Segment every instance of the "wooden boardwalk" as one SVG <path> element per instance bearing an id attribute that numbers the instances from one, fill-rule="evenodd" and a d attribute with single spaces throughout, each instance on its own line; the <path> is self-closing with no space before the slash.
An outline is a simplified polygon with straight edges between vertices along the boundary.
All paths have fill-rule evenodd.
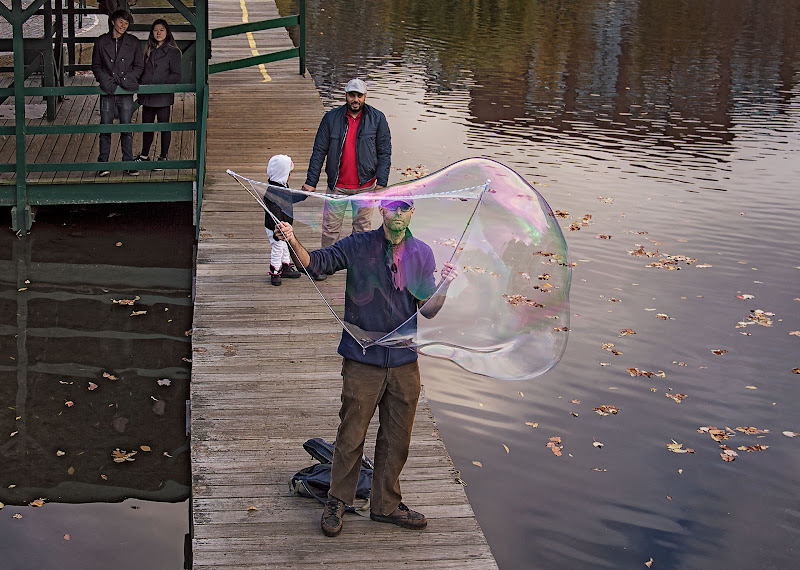
<path id="1" fill-rule="evenodd" d="M 310 436 L 334 441 L 338 421 L 341 358 L 336 353 L 340 330 L 308 279 L 286 280 L 280 288 L 268 284 L 269 247 L 263 226 L 263 210 L 224 170 L 229 169 L 263 181 L 269 156 L 279 153 L 289 154 L 297 165 L 291 185 L 296 188 L 303 182 L 313 140 L 323 108 L 311 78 L 299 76 L 297 59 L 267 65 L 264 71 L 255 68 L 221 73 L 211 78 L 206 181 L 198 250 L 193 339 L 191 409 L 193 568 L 384 568 L 497 568 L 439 434 L 424 394 L 420 401 L 409 460 L 403 474 L 404 501 L 427 515 L 430 523 L 425 531 L 409 531 L 349 513 L 340 537 L 325 538 L 318 527 L 322 508 L 315 500 L 289 495 L 288 480 L 298 470 L 315 462 L 301 446 Z M 210 4 L 211 27 L 242 23 L 240 0 L 218 0 Z M 212 63 L 252 55 L 245 36 L 214 42 Z M 254 33 L 257 48 L 264 53 L 292 47 L 285 29 Z M 275 3 L 248 2 L 250 21 L 277 16 Z M 338 274 L 319 284 L 332 294 L 343 292 L 344 277 Z M 298 229 L 300 239 L 310 246 L 317 246 L 320 236 Z M 372 455 L 376 430 L 373 424 L 368 436 L 366 454 Z"/>

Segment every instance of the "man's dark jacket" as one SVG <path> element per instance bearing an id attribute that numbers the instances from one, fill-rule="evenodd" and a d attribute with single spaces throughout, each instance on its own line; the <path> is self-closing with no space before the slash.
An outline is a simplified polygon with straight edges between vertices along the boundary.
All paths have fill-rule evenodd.
<path id="1" fill-rule="evenodd" d="M 387 120 L 382 112 L 369 105 L 364 104 L 357 132 L 356 157 L 359 184 L 364 185 L 376 177 L 378 186 L 387 186 L 391 162 L 391 136 Z M 347 112 L 347 105 L 343 105 L 327 112 L 320 123 L 315 140 L 305 183 L 313 187 L 317 186 L 324 160 L 329 189 L 333 189 L 338 179 L 341 156 L 348 129 Z"/>
<path id="2" fill-rule="evenodd" d="M 92 61 L 92 71 L 102 90 L 108 94 L 114 94 L 117 87 L 131 91 L 138 91 L 139 83 L 143 68 L 143 60 L 140 42 L 137 38 L 130 34 L 126 33 L 116 40 L 113 36 L 113 32 L 109 32 L 98 37 L 94 45 Z"/>
<path id="3" fill-rule="evenodd" d="M 434 274 L 436 267 L 433 252 L 429 246 L 406 231 L 405 249 L 400 262 L 403 267 L 397 268 L 388 262 L 394 259 L 382 226 L 375 230 L 352 234 L 328 247 L 310 252 L 309 270 L 319 274 L 332 274 L 343 269 L 347 270 L 345 293 L 344 321 L 371 333 L 387 333 L 403 325 L 403 332 L 416 331 L 417 300 L 427 300 L 436 290 Z M 404 365 L 417 360 L 417 353 L 409 348 L 400 348 L 372 345 L 365 349 L 347 332 L 343 330 L 338 350 L 339 354 L 345 358 L 366 364 L 387 368 Z M 405 277 L 405 284 L 402 289 L 396 289 L 392 275 L 399 270 Z"/>

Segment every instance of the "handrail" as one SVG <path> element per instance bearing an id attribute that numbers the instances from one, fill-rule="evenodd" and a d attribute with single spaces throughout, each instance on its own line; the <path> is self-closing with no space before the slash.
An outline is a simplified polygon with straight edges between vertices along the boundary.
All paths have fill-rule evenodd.
<path id="1" fill-rule="evenodd" d="M 227 26 L 211 29 L 211 40 L 244 33 L 297 25 L 299 25 L 299 15 L 293 15 L 270 20 L 265 20 Z"/>

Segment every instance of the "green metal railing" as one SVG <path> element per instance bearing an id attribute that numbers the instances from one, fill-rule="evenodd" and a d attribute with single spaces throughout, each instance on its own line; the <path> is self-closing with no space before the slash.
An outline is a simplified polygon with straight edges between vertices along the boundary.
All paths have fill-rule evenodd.
<path id="1" fill-rule="evenodd" d="M 193 81 L 172 85 L 141 85 L 137 93 L 195 93 L 195 122 L 112 124 L 28 125 L 25 121 L 25 97 L 43 96 L 48 104 L 48 120 L 55 119 L 55 105 L 67 95 L 95 95 L 103 93 L 99 86 L 64 86 L 64 75 L 92 68 L 75 60 L 75 46 L 79 43 L 93 43 L 95 38 L 75 37 L 75 17 L 99 12 L 95 9 L 76 8 L 71 0 L 64 9 L 60 0 L 36 0 L 23 10 L 21 0 L 11 0 L 11 8 L 0 2 L 0 16 L 12 25 L 12 39 L 0 39 L 0 51 L 12 51 L 15 55 L 13 69 L 13 85 L 0 89 L 0 101 L 12 97 L 15 103 L 15 123 L 13 127 L 0 127 L 0 135 L 14 136 L 16 145 L 15 162 L 0 164 L 0 172 L 15 172 L 14 184 L 0 185 L 0 205 L 12 205 L 12 228 L 20 234 L 29 230 L 33 220 L 31 206 L 79 203 L 114 203 L 131 202 L 196 201 L 195 221 L 198 234 L 203 195 L 208 107 L 208 74 L 298 57 L 300 61 L 300 74 L 305 74 L 305 0 L 300 0 L 300 14 L 296 15 L 212 29 L 208 28 L 208 0 L 196 0 L 194 6 L 186 6 L 179 0 L 168 0 L 172 8 L 132 8 L 134 14 L 179 13 L 189 24 L 170 26 L 172 30 L 195 32 L 195 41 L 178 41 L 184 53 L 184 79 L 192 75 Z M 26 161 L 27 136 L 92 133 L 159 132 L 164 131 L 196 131 L 195 159 L 161 161 L 154 163 L 129 161 L 45 163 Z M 296 25 L 301 29 L 299 47 L 268 54 L 209 65 L 211 40 L 239 34 Z M 194 179 L 150 182 L 37 183 L 27 181 L 28 173 L 134 169 L 151 170 L 156 168 L 195 170 Z M 22 26 L 32 15 L 43 15 L 45 22 L 43 38 L 23 38 Z M 25 79 L 40 70 L 43 78 L 41 87 L 24 86 Z M 43 56 L 27 62 L 16 54 L 24 54 L 27 48 L 40 51 Z M 68 36 L 63 38 L 63 13 L 67 10 Z M 149 25 L 133 24 L 128 30 L 149 30 Z"/>

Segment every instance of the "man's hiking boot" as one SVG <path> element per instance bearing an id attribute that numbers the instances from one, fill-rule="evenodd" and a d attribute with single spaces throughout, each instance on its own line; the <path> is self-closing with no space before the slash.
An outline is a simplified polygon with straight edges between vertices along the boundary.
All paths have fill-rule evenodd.
<path id="1" fill-rule="evenodd" d="M 283 263 L 281 269 L 281 276 L 285 278 L 295 279 L 296 278 L 300 278 L 301 274 L 293 264 Z"/>
<path id="2" fill-rule="evenodd" d="M 345 510 L 345 506 L 343 502 L 336 498 L 329 498 L 325 505 L 321 520 L 321 528 L 323 533 L 329 537 L 335 537 L 342 531 L 342 518 Z"/>
<path id="3" fill-rule="evenodd" d="M 371 512 L 370 517 L 373 521 L 390 523 L 395 524 L 401 527 L 411 529 L 424 529 L 427 525 L 427 519 L 423 514 L 409 509 L 405 504 L 401 502 L 393 513 L 389 515 L 381 515 Z"/>

